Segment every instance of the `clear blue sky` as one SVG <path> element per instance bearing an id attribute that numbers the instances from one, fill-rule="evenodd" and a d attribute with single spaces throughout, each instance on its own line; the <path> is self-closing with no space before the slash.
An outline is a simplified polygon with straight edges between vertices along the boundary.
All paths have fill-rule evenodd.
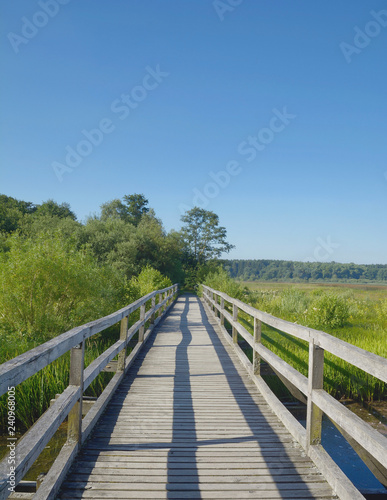
<path id="1" fill-rule="evenodd" d="M 327 0 L 323 2 L 276 0 L 82 0 L 22 0 L 1 2 L 1 158 L 0 193 L 36 203 L 52 198 L 59 202 L 68 202 L 80 220 L 98 211 L 101 203 L 133 193 L 144 193 L 167 229 L 179 229 L 181 212 L 197 204 L 218 214 L 236 248 L 228 255 L 233 258 L 262 258 L 370 263 L 387 263 L 387 150 L 386 127 L 387 105 L 387 6 L 383 0 Z M 67 153 L 79 150 L 78 157 Z"/>

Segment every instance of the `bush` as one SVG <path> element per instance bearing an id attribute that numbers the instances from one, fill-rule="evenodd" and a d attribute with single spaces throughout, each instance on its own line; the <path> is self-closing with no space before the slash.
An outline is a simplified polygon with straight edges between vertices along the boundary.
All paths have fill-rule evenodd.
<path id="1" fill-rule="evenodd" d="M 340 296 L 330 293 L 326 293 L 321 295 L 313 301 L 308 311 L 308 315 L 307 319 L 309 324 L 314 327 L 330 327 L 334 328 L 341 327 L 345 324 L 349 317 L 349 308 L 347 302 Z"/>
<path id="2" fill-rule="evenodd" d="M 309 301 L 307 297 L 305 292 L 304 292 L 295 288 L 288 288 L 283 291 L 280 296 L 279 305 L 279 314 L 287 319 L 291 317 L 305 314 L 306 310 L 308 309 Z"/>
<path id="3" fill-rule="evenodd" d="M 92 256 L 86 251 L 79 251 L 71 241 L 66 241 L 59 235 L 49 235 L 42 234 L 34 240 L 26 240 L 16 234 L 8 239 L 10 251 L 0 255 L 0 326 L 4 337 L 4 332 L 10 333 L 14 339 L 23 342 L 32 340 L 41 343 L 71 328 L 110 313 L 123 306 L 124 277 L 116 270 L 98 265 Z"/>
<path id="4" fill-rule="evenodd" d="M 157 270 L 148 265 L 142 269 L 141 273 L 136 277 L 132 277 L 126 288 L 126 295 L 127 303 L 131 303 L 149 293 L 155 290 L 163 289 L 173 285 L 172 284 L 171 280 L 163 275 Z"/>
<path id="5" fill-rule="evenodd" d="M 214 271 L 209 273 L 206 277 L 203 284 L 204 284 L 214 289 L 225 293 L 231 297 L 241 300 L 245 300 L 248 294 L 247 289 L 236 282 L 230 277 L 226 270 L 220 267 Z"/>

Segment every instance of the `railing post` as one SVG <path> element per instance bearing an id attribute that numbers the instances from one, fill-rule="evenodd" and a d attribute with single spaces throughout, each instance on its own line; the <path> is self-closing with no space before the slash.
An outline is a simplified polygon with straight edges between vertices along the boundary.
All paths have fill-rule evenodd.
<path id="1" fill-rule="evenodd" d="M 261 343 L 261 337 L 262 325 L 261 321 L 254 317 L 254 341 L 257 343 Z M 254 348 L 253 353 L 253 373 L 256 375 L 260 375 L 260 357 L 256 350 Z"/>
<path id="2" fill-rule="evenodd" d="M 158 296 L 159 297 L 158 304 L 161 304 L 162 302 L 162 293 L 159 293 Z M 159 308 L 158 317 L 162 316 L 162 307 Z"/>
<path id="3" fill-rule="evenodd" d="M 127 342 L 128 324 L 128 316 L 126 316 L 121 320 L 120 327 L 120 340 L 126 341 L 125 342 L 125 346 L 121 351 L 118 356 L 117 367 L 117 372 L 123 372 L 125 369 L 126 351 L 127 347 L 126 340 Z"/>
<path id="4" fill-rule="evenodd" d="M 80 386 L 80 397 L 68 414 L 68 432 L 67 437 L 68 441 L 73 443 L 77 442 L 80 447 L 82 436 L 82 410 L 83 388 L 84 364 L 84 341 L 70 350 L 70 368 L 69 385 Z"/>
<path id="5" fill-rule="evenodd" d="M 233 326 L 232 327 L 232 338 L 234 343 L 237 343 L 238 341 L 238 333 L 237 329 Z M 234 303 L 233 305 L 233 320 L 236 321 L 238 320 L 238 308 Z"/>
<path id="6" fill-rule="evenodd" d="M 154 324 L 155 318 L 155 311 L 154 311 L 156 304 L 156 296 L 153 296 L 152 298 L 152 302 L 151 307 L 153 310 L 150 320 L 150 324 Z"/>
<path id="7" fill-rule="evenodd" d="M 322 410 L 312 402 L 312 394 L 314 390 L 323 388 L 324 356 L 324 349 L 314 344 L 314 339 L 311 339 L 309 345 L 309 358 L 308 381 L 307 419 L 306 425 L 307 435 L 307 451 L 310 446 L 320 444 L 321 442 Z"/>
<path id="8" fill-rule="evenodd" d="M 224 304 L 225 306 L 224 302 L 225 302 L 223 297 L 221 297 L 221 304 L 220 321 L 221 326 L 224 326 Z"/>
<path id="9" fill-rule="evenodd" d="M 217 305 L 219 304 L 219 300 L 220 296 L 217 294 L 215 294 L 215 301 Z M 220 313 L 216 307 L 215 309 L 215 314 L 216 318 L 220 317 Z"/>
<path id="10" fill-rule="evenodd" d="M 138 342 L 142 342 L 144 341 L 145 323 L 144 323 L 140 326 L 139 331 Z M 140 306 L 140 320 L 143 321 L 144 321 L 145 317 L 145 311 L 146 305 L 145 303 Z"/>

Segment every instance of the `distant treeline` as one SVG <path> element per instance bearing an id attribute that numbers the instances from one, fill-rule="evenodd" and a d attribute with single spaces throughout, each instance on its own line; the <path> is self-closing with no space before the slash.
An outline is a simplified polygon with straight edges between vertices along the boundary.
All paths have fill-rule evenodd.
<path id="1" fill-rule="evenodd" d="M 279 260 L 223 260 L 225 268 L 233 278 L 244 280 L 250 280 L 309 282 L 321 281 L 334 282 L 349 282 L 353 281 L 370 282 L 387 282 L 387 265 L 378 264 L 364 265 L 360 265 L 352 263 L 347 264 L 332 262 L 303 262 Z"/>

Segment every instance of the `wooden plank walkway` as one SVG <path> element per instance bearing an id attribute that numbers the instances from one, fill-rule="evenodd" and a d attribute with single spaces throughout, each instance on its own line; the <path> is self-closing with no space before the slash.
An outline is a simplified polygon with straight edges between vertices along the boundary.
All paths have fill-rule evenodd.
<path id="1" fill-rule="evenodd" d="M 272 412 L 248 376 L 232 350 L 217 332 L 218 328 L 210 322 L 200 301 L 194 296 L 186 295 L 179 298 L 166 319 L 156 328 L 143 351 L 117 391 L 91 437 L 86 443 L 63 484 L 58 498 L 127 499 L 214 499 L 334 498 L 331 489 L 314 465 Z"/>

